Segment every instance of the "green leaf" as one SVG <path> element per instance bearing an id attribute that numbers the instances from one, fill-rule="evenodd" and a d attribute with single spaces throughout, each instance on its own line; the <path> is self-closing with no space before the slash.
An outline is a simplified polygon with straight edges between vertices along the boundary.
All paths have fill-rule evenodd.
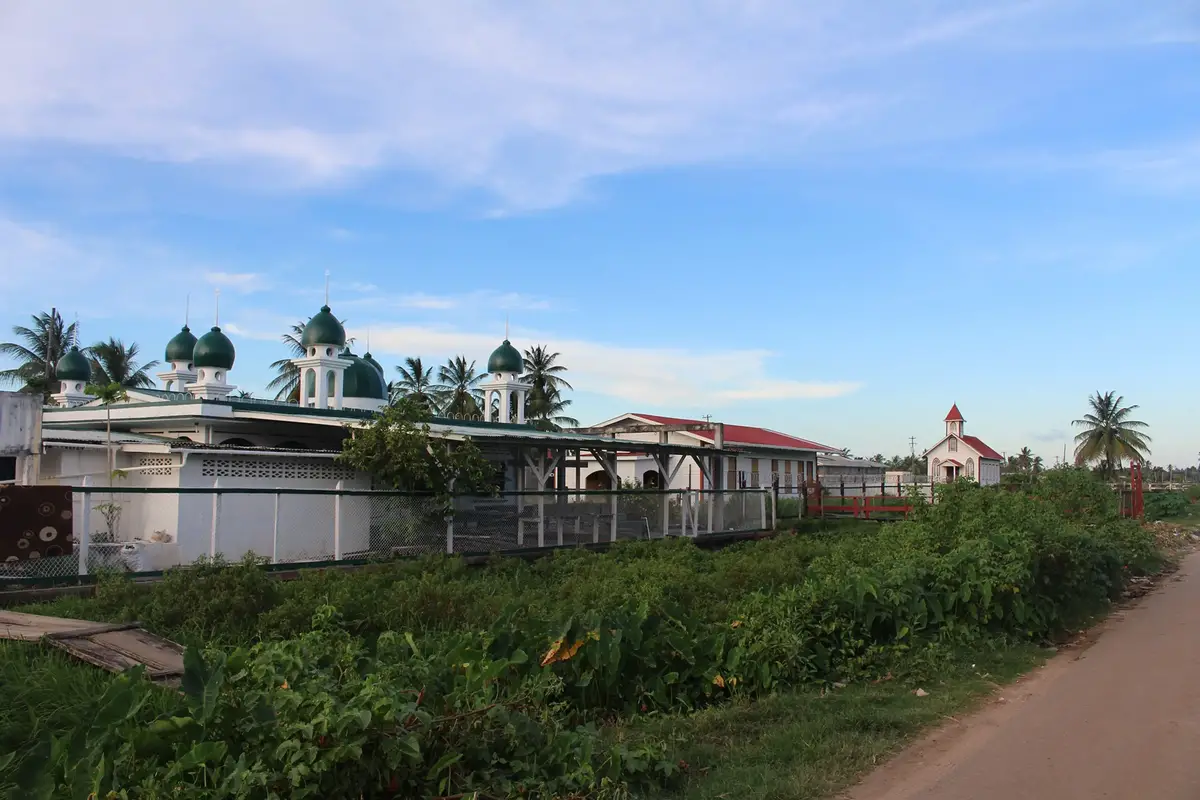
<path id="1" fill-rule="evenodd" d="M 178 770 L 186 772 L 212 761 L 220 761 L 226 754 L 227 746 L 225 742 L 202 742 L 196 744 L 192 749 L 177 760 L 175 766 Z"/>
<path id="2" fill-rule="evenodd" d="M 439 774 L 446 770 L 453 765 L 459 762 L 462 758 L 462 754 L 448 753 L 441 758 L 431 767 L 426 776 L 426 780 L 435 780 Z"/>

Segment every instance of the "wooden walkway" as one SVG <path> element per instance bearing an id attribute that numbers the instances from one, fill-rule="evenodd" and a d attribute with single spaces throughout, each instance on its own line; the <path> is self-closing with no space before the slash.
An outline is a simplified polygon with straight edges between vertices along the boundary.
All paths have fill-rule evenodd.
<path id="1" fill-rule="evenodd" d="M 83 661 L 113 672 L 120 672 L 139 665 L 145 665 L 147 676 L 156 681 L 174 681 L 183 674 L 183 647 L 141 629 L 140 623 L 100 624 L 82 620 L 44 616 L 0 610 L 0 639 L 27 641 L 44 641 Z"/>

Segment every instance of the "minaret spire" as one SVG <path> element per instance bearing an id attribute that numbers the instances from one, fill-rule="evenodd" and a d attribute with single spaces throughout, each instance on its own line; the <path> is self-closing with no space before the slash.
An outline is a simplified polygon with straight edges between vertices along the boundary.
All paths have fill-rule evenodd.
<path id="1" fill-rule="evenodd" d="M 215 304 L 214 325 L 219 328 L 219 309 L 220 289 L 219 287 L 215 289 Z"/>
<path id="2" fill-rule="evenodd" d="M 329 287 L 330 271 L 325 269 L 325 305 L 328 306 L 329 304 Z"/>
<path id="3" fill-rule="evenodd" d="M 185 297 L 185 327 L 188 327 L 189 323 L 190 315 L 190 292 Z"/>
<path id="4" fill-rule="evenodd" d="M 505 329 L 505 341 L 509 340 L 509 317 L 506 312 Z"/>

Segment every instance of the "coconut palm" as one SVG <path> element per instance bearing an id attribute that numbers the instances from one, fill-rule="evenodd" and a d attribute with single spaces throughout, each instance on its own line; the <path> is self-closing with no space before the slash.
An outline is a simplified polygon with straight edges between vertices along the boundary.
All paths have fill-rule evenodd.
<path id="1" fill-rule="evenodd" d="M 522 377 L 522 381 L 534 387 L 542 387 L 546 389 L 573 389 L 570 383 L 561 375 L 568 370 L 565 366 L 557 363 L 560 354 L 556 352 L 550 352 L 546 346 L 538 345 L 525 351 L 523 359 L 525 373 Z"/>
<path id="2" fill-rule="evenodd" d="M 0 372 L 0 381 L 10 384 L 21 384 L 21 391 L 42 393 L 46 398 L 56 387 L 53 372 L 54 367 L 71 346 L 77 345 L 77 324 L 65 325 L 61 316 L 55 311 L 33 315 L 31 327 L 16 326 L 12 329 L 17 341 L 0 343 L 0 355 L 17 362 L 16 366 Z M 46 368 L 47 360 L 50 364 L 51 373 L 47 375 Z"/>
<path id="3" fill-rule="evenodd" d="M 482 419 L 481 392 L 474 387 L 485 377 L 476 373 L 475 361 L 467 362 L 464 356 L 460 355 L 449 360 L 438 369 L 438 385 L 433 389 L 440 397 L 443 415 L 453 418 L 472 420 Z"/>
<path id="4" fill-rule="evenodd" d="M 1148 427 L 1147 423 L 1131 418 L 1132 413 L 1138 409 L 1137 405 L 1123 406 L 1124 398 L 1113 391 L 1102 393 L 1097 392 L 1089 398 L 1089 412 L 1080 419 L 1074 420 L 1071 424 L 1082 429 L 1075 437 L 1076 446 L 1075 455 L 1077 464 L 1098 463 L 1101 474 L 1110 479 L 1125 459 L 1143 461 L 1150 454 L 1149 443 L 1152 439 L 1144 432 Z"/>
<path id="5" fill-rule="evenodd" d="M 1030 448 L 1026 446 L 1021 449 L 1016 457 L 1016 465 L 1019 470 L 1025 472 L 1029 471 L 1033 465 L 1034 456 Z"/>
<path id="6" fill-rule="evenodd" d="M 553 387 L 547 391 L 535 387 L 529 392 L 526 404 L 526 417 L 528 422 L 538 429 L 550 431 L 560 431 L 564 428 L 571 428 L 580 426 L 578 420 L 566 414 L 566 409 L 571 405 L 572 401 L 563 397 L 557 388 Z"/>
<path id="7" fill-rule="evenodd" d="M 111 337 L 106 341 L 98 342 L 87 349 L 92 372 L 92 382 L 98 385 L 116 384 L 126 388 L 151 387 L 155 384 L 149 372 L 160 362 L 152 361 L 139 365 L 136 360 L 139 350 L 137 343 L 132 343 L 127 346 L 119 339 Z"/>
<path id="8" fill-rule="evenodd" d="M 421 357 L 407 357 L 404 364 L 395 367 L 401 378 L 391 384 L 391 398 L 393 402 L 401 398 L 407 398 L 434 414 L 438 413 L 440 396 L 438 389 L 434 381 L 434 367 L 424 367 Z"/>
<path id="9" fill-rule="evenodd" d="M 299 403 L 300 395 L 300 370 L 294 365 L 293 360 L 305 356 L 306 349 L 301 342 L 307 319 L 294 324 L 281 336 L 281 340 L 290 353 L 288 357 L 272 362 L 269 367 L 276 371 L 276 376 L 267 385 L 268 391 L 276 391 L 275 400 L 295 403 Z M 354 344 L 354 338 L 348 338 L 346 342 L 347 346 Z M 345 319 L 339 320 L 344 328 Z"/>
<path id="10" fill-rule="evenodd" d="M 526 403 L 526 418 L 533 424 L 558 430 L 562 426 L 577 426 L 579 422 L 563 414 L 563 410 L 572 403 L 563 396 L 562 389 L 574 389 L 563 376 L 567 368 L 557 362 L 560 355 L 541 344 L 525 350 L 523 359 L 525 373 L 521 379 L 530 386 Z"/>

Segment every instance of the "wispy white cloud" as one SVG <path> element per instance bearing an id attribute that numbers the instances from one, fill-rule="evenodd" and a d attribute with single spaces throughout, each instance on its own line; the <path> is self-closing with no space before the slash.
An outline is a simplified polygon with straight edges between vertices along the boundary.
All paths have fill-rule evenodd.
<path id="1" fill-rule="evenodd" d="M 1169 0 L 1153 16 L 1155 26 L 1129 25 L 1129 4 L 1097 0 L 899 0 L 884 4 L 862 0 L 657 3 L 652 9 L 635 2 L 350 4 L 321 0 L 270 0 L 219 12 L 200 0 L 147 5 L 129 0 L 95 0 L 83 11 L 74 5 L 20 0 L 7 4 L 0 32 L 0 141 L 64 143 L 135 158 L 224 167 L 285 186 L 335 184 L 371 170 L 417 171 L 449 187 L 482 188 L 498 197 L 501 211 L 552 206 L 578 196 L 589 179 L 636 170 L 771 156 L 786 158 L 948 138 L 987 124 L 1053 75 L 1031 63 L 1028 78 L 988 67 L 990 56 L 1037 38 L 1048 48 L 1060 32 L 1078 40 L 1142 44 L 1186 26 L 1188 3 Z"/>
<path id="2" fill-rule="evenodd" d="M 221 288 L 227 288 L 242 293 L 252 293 L 266 288 L 267 284 L 265 277 L 259 273 L 238 273 L 218 271 L 205 272 L 204 279 L 211 285 Z"/>
<path id="3" fill-rule="evenodd" d="M 581 390 L 643 406 L 689 408 L 701 405 L 731 406 L 758 400 L 812 399 L 844 396 L 860 389 L 861 383 L 854 381 L 797 381 L 773 378 L 769 373 L 767 363 L 772 354 L 763 350 L 719 350 L 711 352 L 679 348 L 650 348 L 611 344 L 571 337 L 520 330 L 513 333 L 514 342 L 537 342 L 560 354 L 575 386 Z M 481 365 L 498 343 L 499 336 L 455 329 L 417 326 L 371 326 L 371 347 L 376 356 L 389 355 L 396 357 L 419 355 L 428 360 L 437 360 L 463 353 Z M 354 328 L 350 332 L 363 341 L 367 330 Z"/>

